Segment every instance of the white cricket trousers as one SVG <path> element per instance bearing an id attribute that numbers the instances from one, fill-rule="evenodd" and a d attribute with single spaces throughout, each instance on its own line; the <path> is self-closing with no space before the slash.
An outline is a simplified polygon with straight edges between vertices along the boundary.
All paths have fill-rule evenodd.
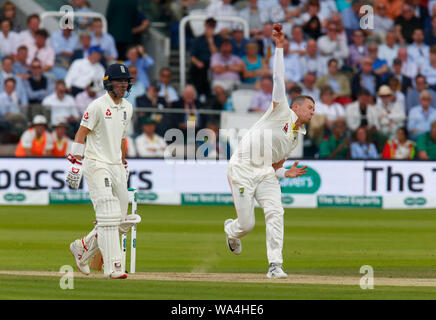
<path id="1" fill-rule="evenodd" d="M 226 225 L 225 231 L 230 238 L 241 238 L 250 232 L 255 225 L 254 202 L 255 199 L 264 211 L 266 227 L 266 245 L 268 262 L 271 263 L 283 264 L 283 259 L 282 255 L 284 232 L 284 212 L 281 200 L 281 189 L 273 168 L 257 168 L 248 165 L 229 163 L 227 170 L 227 174 L 231 189 L 237 215 L 237 219 Z"/>

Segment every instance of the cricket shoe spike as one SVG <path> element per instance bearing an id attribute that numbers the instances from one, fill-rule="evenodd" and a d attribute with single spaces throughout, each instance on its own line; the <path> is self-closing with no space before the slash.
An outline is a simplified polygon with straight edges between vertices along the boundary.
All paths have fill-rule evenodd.
<path id="1" fill-rule="evenodd" d="M 269 269 L 267 275 L 268 278 L 273 279 L 286 278 L 289 276 L 283 271 L 282 266 L 281 264 L 270 263 Z"/>
<path id="2" fill-rule="evenodd" d="M 227 232 L 226 234 L 226 242 L 231 252 L 235 254 L 235 255 L 239 255 L 240 254 L 242 250 L 242 246 L 241 241 L 242 240 L 228 237 Z M 233 221 L 233 219 L 227 219 L 224 223 L 224 227 Z"/>
<path id="3" fill-rule="evenodd" d="M 76 265 L 80 272 L 86 275 L 89 275 L 90 273 L 90 269 L 87 263 L 82 263 L 81 260 L 84 250 L 83 248 L 78 248 L 75 241 L 70 244 L 70 251 L 74 258 L 76 263 Z"/>
<path id="4" fill-rule="evenodd" d="M 122 266 L 121 262 L 117 261 L 115 262 L 114 263 L 114 271 L 110 274 L 110 278 L 115 279 L 125 279 L 127 278 L 127 274 L 122 270 Z"/>

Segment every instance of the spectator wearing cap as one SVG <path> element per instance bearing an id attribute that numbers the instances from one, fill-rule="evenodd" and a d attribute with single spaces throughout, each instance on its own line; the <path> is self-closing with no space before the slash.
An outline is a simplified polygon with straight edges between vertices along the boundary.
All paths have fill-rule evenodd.
<path id="1" fill-rule="evenodd" d="M 28 52 L 27 63 L 30 64 L 36 57 L 40 60 L 43 66 L 43 72 L 50 71 L 53 67 L 55 63 L 55 52 L 49 40 L 47 42 L 49 35 L 46 29 L 39 29 L 35 34 L 35 39 L 33 43 L 28 46 Z"/>
<path id="2" fill-rule="evenodd" d="M 27 47 L 23 45 L 22 45 L 18 47 L 17 52 L 13 66 L 13 70 L 12 72 L 23 80 L 23 81 L 29 79 L 30 68 L 28 63 L 27 62 Z"/>
<path id="3" fill-rule="evenodd" d="M 156 122 L 149 118 L 143 118 L 141 121 L 142 134 L 138 136 L 135 140 L 136 151 L 138 156 L 144 158 L 163 158 L 165 150 L 167 145 L 164 139 L 160 136 L 156 134 Z"/>
<path id="4" fill-rule="evenodd" d="M 238 13 L 232 4 L 232 0 L 223 0 L 219 1 L 215 1 L 210 3 L 206 10 L 206 15 L 209 17 L 237 17 Z M 223 21 L 219 21 L 216 26 L 216 32 L 222 34 L 229 35 L 232 29 L 232 22 Z"/>
<path id="5" fill-rule="evenodd" d="M 96 80 L 91 80 L 93 81 L 90 81 L 85 90 L 76 95 L 77 96 L 73 99 L 75 100 L 75 104 L 79 113 L 79 117 L 82 117 L 85 112 L 86 109 L 91 102 L 103 95 L 103 91 Z"/>
<path id="6" fill-rule="evenodd" d="M 249 110 L 253 112 L 262 112 L 266 111 L 271 103 L 272 99 L 273 83 L 270 76 L 263 76 L 260 81 L 260 88 L 253 96 Z"/>
<path id="7" fill-rule="evenodd" d="M 420 135 L 417 140 L 416 146 L 418 158 L 422 160 L 436 160 L 436 121 L 433 121 L 430 130 Z"/>
<path id="8" fill-rule="evenodd" d="M 175 88 L 171 85 L 172 75 L 171 69 L 167 67 L 164 67 L 160 69 L 159 76 L 159 97 L 163 97 L 167 103 L 168 107 L 170 107 L 176 102 L 180 99 Z"/>
<path id="9" fill-rule="evenodd" d="M 126 67 L 133 65 L 137 66 L 137 82 L 141 83 L 146 89 L 150 84 L 149 77 L 147 73 L 148 69 L 154 65 L 154 59 L 144 51 L 144 47 L 141 45 L 135 45 L 128 48 L 126 55 L 127 59 L 124 63 Z"/>
<path id="10" fill-rule="evenodd" d="M 262 76 L 270 76 L 270 71 L 266 62 L 259 53 L 259 47 L 257 41 L 251 41 L 246 44 L 246 55 L 241 58 L 244 63 L 242 75 L 242 83 L 246 84 L 250 84 L 254 85 Z"/>
<path id="11" fill-rule="evenodd" d="M 74 49 L 73 53 L 71 57 L 70 62 L 71 63 L 76 60 L 79 59 L 87 58 L 89 53 L 89 49 L 91 48 L 91 35 L 89 31 L 84 30 L 80 32 L 79 37 L 79 47 Z M 95 46 L 98 47 L 98 45 Z"/>
<path id="12" fill-rule="evenodd" d="M 422 75 L 420 74 L 415 77 L 415 87 L 411 87 L 407 92 L 406 99 L 406 113 L 409 114 L 410 110 L 415 106 L 420 104 L 420 100 L 419 98 L 420 94 L 422 91 L 427 90 L 430 94 L 432 98 L 431 105 L 431 106 L 436 109 L 436 93 L 433 89 L 428 88 L 426 78 Z"/>
<path id="13" fill-rule="evenodd" d="M 103 51 L 99 47 L 95 46 L 90 48 L 88 52 L 88 57 L 86 58 L 75 60 L 70 67 L 67 74 L 65 78 L 65 83 L 67 87 L 71 92 L 74 97 L 79 93 L 83 91 L 86 87 L 92 80 L 96 80 L 101 82 L 104 76 L 105 70 L 103 66 L 99 62 L 101 59 Z"/>
<path id="14" fill-rule="evenodd" d="M 146 89 L 142 83 L 137 81 L 137 75 L 138 73 L 136 65 L 132 65 L 128 67 L 128 68 L 130 75 L 132 78 L 131 80 L 132 84 L 131 89 L 128 96 L 127 95 L 126 100 L 130 102 L 132 104 L 133 108 L 136 108 L 136 98 L 145 94 L 146 90 Z"/>
<path id="15" fill-rule="evenodd" d="M 306 54 L 300 57 L 300 63 L 302 70 L 302 74 L 306 74 L 309 72 L 315 73 L 318 78 L 327 74 L 327 59 L 318 52 L 318 46 L 316 40 L 312 39 L 308 39 L 306 47 Z"/>
<path id="16" fill-rule="evenodd" d="M 426 132 L 430 130 L 431 123 L 436 120 L 436 109 L 431 107 L 431 96 L 429 92 L 424 89 L 420 94 L 420 104 L 412 108 L 409 113 L 408 117 L 407 128 L 409 132 L 410 136 L 412 140 L 416 140 L 419 135 Z"/>
<path id="17" fill-rule="evenodd" d="M 12 24 L 11 20 L 5 19 L 0 22 L 0 56 L 11 55 L 15 55 L 20 44 L 20 38 L 18 34 L 12 30 Z"/>
<path id="18" fill-rule="evenodd" d="M 232 32 L 231 43 L 232 41 L 232 54 L 233 54 L 241 58 L 246 55 L 245 49 L 246 45 L 249 41 L 249 40 L 244 37 L 244 33 L 242 25 L 238 24 L 236 24 L 233 29 Z"/>
<path id="19" fill-rule="evenodd" d="M 51 117 L 50 122 L 55 123 L 62 121 L 76 123 L 79 119 L 79 114 L 73 97 L 67 94 L 66 86 L 64 80 L 58 80 L 55 85 L 55 92 L 48 96 L 43 99 L 42 105 L 50 110 Z"/>
<path id="20" fill-rule="evenodd" d="M 42 115 L 36 115 L 33 119 L 30 128 L 25 131 L 22 135 L 16 149 L 15 154 L 16 157 L 32 157 L 30 156 L 38 157 L 51 156 L 53 148 L 53 144 L 52 137 L 47 130 L 47 122 L 46 118 Z"/>
<path id="21" fill-rule="evenodd" d="M 103 27 L 102 20 L 98 18 L 94 18 L 91 27 L 92 34 L 91 35 L 91 46 L 99 46 L 104 52 L 104 56 L 107 62 L 115 61 L 118 57 L 118 52 L 116 46 L 115 41 L 112 35 L 106 32 L 103 32 Z"/>
<path id="22" fill-rule="evenodd" d="M 389 66 L 392 66 L 393 61 L 398 55 L 398 51 L 399 47 L 397 43 L 396 42 L 396 36 L 394 31 L 388 31 L 385 36 L 385 43 L 381 44 L 378 49 L 378 58 L 384 60 L 386 60 Z"/>
<path id="23" fill-rule="evenodd" d="M 24 85 L 22 79 L 13 73 L 13 58 L 10 56 L 5 56 L 2 60 L 0 75 L 0 93 L 4 91 L 5 85 L 5 80 L 12 77 L 15 81 L 15 91 L 14 95 L 16 95 L 18 100 L 18 104 L 22 106 L 28 106 L 28 99 Z"/>
<path id="24" fill-rule="evenodd" d="M 42 64 L 38 59 L 34 59 L 30 66 L 30 78 L 24 81 L 24 85 L 28 97 L 29 103 L 34 104 L 38 104 L 42 103 L 43 99 L 49 95 L 53 93 L 54 88 L 52 83 L 42 72 Z"/>
<path id="25" fill-rule="evenodd" d="M 71 146 L 73 141 L 67 136 L 68 124 L 65 122 L 57 122 L 51 126 L 55 129 L 51 134 L 53 142 L 52 157 L 66 157 L 70 152 Z"/>

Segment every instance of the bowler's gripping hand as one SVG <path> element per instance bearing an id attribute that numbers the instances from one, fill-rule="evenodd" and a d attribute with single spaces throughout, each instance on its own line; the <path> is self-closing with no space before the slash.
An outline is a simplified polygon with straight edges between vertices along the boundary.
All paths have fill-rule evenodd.
<path id="1" fill-rule="evenodd" d="M 292 177 L 294 178 L 303 175 L 307 173 L 307 166 L 304 166 L 300 168 L 297 168 L 297 166 L 299 162 L 297 161 L 295 161 L 293 165 L 290 169 L 285 172 L 285 177 Z"/>
<path id="2" fill-rule="evenodd" d="M 67 157 L 67 158 L 71 163 L 71 165 L 67 173 L 66 181 L 70 187 L 74 189 L 78 189 L 79 186 L 81 181 L 83 172 L 82 167 L 82 162 L 73 157 L 70 153 Z"/>

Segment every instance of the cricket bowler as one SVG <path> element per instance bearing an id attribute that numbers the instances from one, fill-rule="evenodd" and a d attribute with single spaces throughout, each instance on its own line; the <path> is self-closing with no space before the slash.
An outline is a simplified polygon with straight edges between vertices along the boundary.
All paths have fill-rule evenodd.
<path id="1" fill-rule="evenodd" d="M 224 223 L 224 230 L 226 234 L 226 241 L 230 251 L 237 255 L 241 253 L 242 248 L 240 239 L 251 231 L 255 225 L 254 200 L 256 200 L 263 209 L 265 213 L 267 258 L 269 263 L 268 278 L 283 278 L 287 276 L 282 267 L 283 259 L 282 254 L 284 231 L 284 212 L 281 200 L 281 189 L 278 179 L 285 177 L 297 177 L 306 173 L 306 167 L 297 168 L 297 160 L 289 170 L 283 169 L 283 163 L 290 153 L 298 144 L 298 133 L 306 134 L 304 125 L 310 121 L 314 113 L 315 104 L 313 99 L 309 96 L 298 96 L 288 105 L 285 87 L 283 50 L 284 34 L 280 25 L 274 25 L 273 36 L 276 46 L 273 69 L 273 79 L 274 83 L 271 105 L 261 118 L 255 123 L 243 137 L 229 162 L 227 169 L 227 174 L 232 193 L 237 216 L 237 219 L 227 219 Z"/>
<path id="2" fill-rule="evenodd" d="M 103 82 L 106 94 L 90 103 L 83 116 L 71 149 L 71 153 L 67 158 L 71 163 L 66 180 L 70 187 L 74 189 L 78 188 L 83 174 L 87 183 L 96 216 L 95 228 L 88 235 L 71 243 L 70 250 L 74 257 L 78 268 L 84 274 L 90 274 L 88 262 L 100 249 L 103 260 L 104 276 L 111 278 L 127 278 L 122 261 L 119 232 L 127 232 L 136 221 L 126 221 L 129 201 L 128 194 L 128 178 L 129 172 L 125 158 L 126 154 L 125 141 L 126 136 L 133 112 L 132 105 L 123 97 L 128 94 L 132 86 L 131 77 L 127 67 L 122 64 L 112 64 L 106 70 Z"/>

